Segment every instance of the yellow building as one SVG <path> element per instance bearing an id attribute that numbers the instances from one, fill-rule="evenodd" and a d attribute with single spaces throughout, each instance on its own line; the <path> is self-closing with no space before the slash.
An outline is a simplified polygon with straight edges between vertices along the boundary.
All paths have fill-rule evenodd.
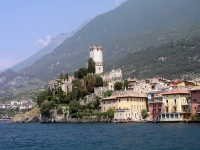
<path id="1" fill-rule="evenodd" d="M 113 96 L 106 98 L 101 101 L 102 112 L 106 112 L 109 108 L 114 108 L 115 110 L 114 120 L 115 119 L 129 119 L 127 118 L 133 119 L 137 119 L 141 118 L 141 110 L 143 109 L 147 109 L 147 96 L 143 94 L 136 93 L 131 91 L 127 92 L 127 91 L 119 95 Z"/>
<path id="2" fill-rule="evenodd" d="M 163 100 L 164 106 L 165 106 L 161 116 L 161 121 L 180 121 L 190 119 L 191 114 L 190 105 L 191 107 L 190 100 L 190 93 L 188 91 L 182 90 L 172 90 L 162 94 L 163 98 Z"/>

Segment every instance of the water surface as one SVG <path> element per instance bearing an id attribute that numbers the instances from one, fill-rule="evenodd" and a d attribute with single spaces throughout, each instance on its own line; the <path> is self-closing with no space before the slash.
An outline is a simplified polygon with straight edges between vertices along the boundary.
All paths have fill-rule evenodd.
<path id="1" fill-rule="evenodd" d="M 149 150 L 153 149 L 157 150 L 160 149 L 164 150 L 191 149 L 200 149 L 200 124 L 196 123 L 157 123 L 153 124 L 149 123 L 117 124 L 109 123 L 52 123 L 47 124 L 37 123 L 15 124 L 9 124 L 5 122 L 0 122 L 0 149 L 25 149 L 23 150 L 32 149 L 72 149 L 74 150 L 79 149 L 81 150 L 86 149 L 90 150 L 92 149 L 96 150 L 101 149 L 125 149 L 123 150 L 132 149 L 140 149 Z"/>

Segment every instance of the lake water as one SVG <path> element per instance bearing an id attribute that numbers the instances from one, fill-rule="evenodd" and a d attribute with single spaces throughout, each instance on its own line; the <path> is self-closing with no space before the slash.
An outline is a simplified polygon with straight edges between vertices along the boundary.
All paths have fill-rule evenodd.
<path id="1" fill-rule="evenodd" d="M 164 150 L 193 149 L 200 150 L 200 123 L 142 123 L 124 124 L 102 123 L 51 123 L 47 124 L 37 123 L 15 124 L 9 124 L 5 122 L 0 122 L 0 149 L 25 149 L 23 150 L 32 149 L 70 149 L 74 150 L 79 149 L 81 150 L 86 149 L 86 150 L 111 149 L 138 150 L 136 149 L 150 150 L 152 149 L 157 150 L 161 149 Z"/>

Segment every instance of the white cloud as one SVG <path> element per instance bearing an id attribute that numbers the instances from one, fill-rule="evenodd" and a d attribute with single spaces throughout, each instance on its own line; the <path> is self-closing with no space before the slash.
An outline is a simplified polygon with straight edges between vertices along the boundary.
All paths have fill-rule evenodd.
<path id="1" fill-rule="evenodd" d="M 119 6 L 120 4 L 121 3 L 117 0 L 115 0 L 116 5 Z"/>
<path id="2" fill-rule="evenodd" d="M 52 36 L 48 35 L 46 36 L 46 40 L 40 39 L 39 38 L 36 42 L 36 44 L 43 44 L 43 46 L 44 46 L 48 45 L 49 41 L 50 43 L 51 37 Z"/>

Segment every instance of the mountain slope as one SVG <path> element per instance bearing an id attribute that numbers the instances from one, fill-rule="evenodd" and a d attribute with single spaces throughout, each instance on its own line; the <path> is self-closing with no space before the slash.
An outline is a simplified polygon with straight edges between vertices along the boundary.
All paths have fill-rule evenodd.
<path id="1" fill-rule="evenodd" d="M 153 77 L 158 76 L 169 78 L 196 78 L 200 76 L 200 36 L 188 39 L 183 39 L 175 42 L 171 42 L 155 47 L 149 47 L 147 50 L 133 53 L 128 55 L 125 59 L 118 60 L 116 64 L 111 67 L 116 68 L 117 68 L 121 67 L 125 76 L 126 77 L 149 78 Z"/>
<path id="2" fill-rule="evenodd" d="M 59 45 L 65 40 L 70 37 L 72 36 L 79 30 L 89 22 L 91 20 L 88 20 L 86 21 L 77 29 L 71 32 L 67 33 L 63 33 L 51 39 L 48 45 L 43 48 L 37 52 L 37 53 L 21 62 L 17 64 L 10 68 L 14 71 L 20 71 L 22 69 L 31 65 L 37 60 L 41 58 L 45 55 L 51 52 Z"/>
<path id="3" fill-rule="evenodd" d="M 104 64 L 106 64 L 105 68 L 109 68 L 109 65 L 113 63 L 117 59 L 125 57 L 129 53 L 136 51 L 143 50 L 152 45 L 160 45 L 167 42 L 184 38 L 196 36 L 200 36 L 200 0 L 194 0 L 190 1 L 186 0 L 143 0 L 145 1 L 137 0 L 128 0 L 115 9 L 109 12 L 96 17 L 74 35 L 66 40 L 61 44 L 51 53 L 43 57 L 34 63 L 33 65 L 22 70 L 23 73 L 30 74 L 43 80 L 48 80 L 58 75 L 62 72 L 69 72 L 80 67 L 84 67 L 89 55 L 89 46 L 96 45 L 102 45 L 104 52 Z"/>

